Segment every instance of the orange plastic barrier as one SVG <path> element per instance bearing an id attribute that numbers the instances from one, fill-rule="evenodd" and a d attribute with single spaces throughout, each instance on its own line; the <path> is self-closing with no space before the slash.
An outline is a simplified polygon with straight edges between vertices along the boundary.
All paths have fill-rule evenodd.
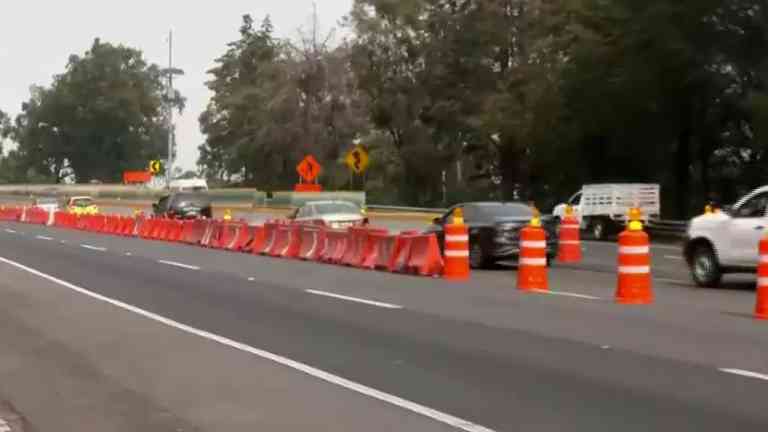
<path id="1" fill-rule="evenodd" d="M 521 245 L 518 270 L 517 286 L 519 290 L 526 291 L 535 291 L 548 290 L 547 266 L 546 233 L 540 226 L 529 225 L 523 228 L 520 233 Z"/>
<path id="2" fill-rule="evenodd" d="M 19 208 L 0 208 L 0 220 L 5 221 L 13 222 L 18 221 L 21 219 L 22 210 Z"/>
<path id="3" fill-rule="evenodd" d="M 437 238 L 435 234 L 425 234 L 414 236 L 411 242 L 407 268 L 408 272 L 417 274 L 423 276 L 439 276 L 443 273 L 444 263 L 440 250 Z"/>
<path id="4" fill-rule="evenodd" d="M 280 224 L 276 222 L 266 222 L 263 226 L 263 232 L 264 240 L 260 248 L 254 247 L 253 251 L 255 254 L 268 255 L 272 255 L 276 245 L 278 226 L 279 228 Z"/>
<path id="5" fill-rule="evenodd" d="M 580 237 L 580 226 L 578 220 L 573 215 L 565 217 L 560 225 L 559 243 L 558 250 L 558 261 L 565 263 L 579 263 L 582 259 L 582 251 Z"/>
<path id="6" fill-rule="evenodd" d="M 231 242 L 226 246 L 226 249 L 232 251 L 242 251 L 245 246 L 250 243 L 252 236 L 252 229 L 247 224 L 242 222 L 239 222 L 234 225 L 235 227 L 235 235 Z"/>
<path id="7" fill-rule="evenodd" d="M 758 278 L 756 304 L 754 314 L 755 318 L 763 320 L 768 320 L 768 236 L 763 236 L 759 244 L 759 261 L 757 274 Z"/>
<path id="8" fill-rule="evenodd" d="M 393 272 L 404 273 L 408 271 L 408 265 L 411 253 L 413 241 L 418 235 L 417 233 L 401 233 L 396 239 L 392 259 L 390 265 L 389 271 Z"/>
<path id="9" fill-rule="evenodd" d="M 371 254 L 374 244 L 368 240 L 371 233 L 376 233 L 387 234 L 388 230 L 381 228 L 359 227 L 349 227 L 345 253 L 341 260 L 341 264 L 356 267 L 361 267 L 367 256 Z"/>
<path id="10" fill-rule="evenodd" d="M 49 218 L 49 213 L 45 210 L 38 208 L 32 208 L 26 209 L 25 222 L 30 224 L 47 225 Z"/>
<path id="11" fill-rule="evenodd" d="M 243 247 L 243 251 L 247 253 L 258 254 L 263 250 L 266 240 L 266 235 L 264 225 L 260 226 L 252 226 L 251 229 L 252 233 L 250 241 Z"/>
<path id="12" fill-rule="evenodd" d="M 325 246 L 323 251 L 319 258 L 320 261 L 335 264 L 340 263 L 345 254 L 348 241 L 348 234 L 346 230 L 326 230 L 325 237 Z"/>
<path id="13" fill-rule="evenodd" d="M 184 224 L 181 241 L 190 244 L 200 244 L 208 229 L 208 227 L 212 222 L 208 220 L 199 219 L 192 221 L 185 221 Z"/>
<path id="14" fill-rule="evenodd" d="M 361 267 L 367 269 L 388 270 L 391 268 L 394 255 L 393 255 L 398 235 L 378 232 L 371 232 L 368 237 L 371 245 L 370 253 L 366 257 Z"/>
<path id="15" fill-rule="evenodd" d="M 468 280 L 470 276 L 469 251 L 469 238 L 468 229 L 466 225 L 462 223 L 458 224 L 454 223 L 445 225 L 444 230 L 445 237 L 444 241 L 445 249 L 444 253 L 445 257 L 445 261 L 444 278 L 449 280 L 460 281 Z"/>
<path id="16" fill-rule="evenodd" d="M 616 295 L 616 302 L 620 304 L 649 304 L 653 302 L 653 296 L 651 284 L 651 265 L 649 236 L 641 230 L 631 230 L 627 229 L 619 235 L 618 274 L 618 281 Z"/>
<path id="17" fill-rule="evenodd" d="M 293 224 L 280 224 L 277 228 L 275 243 L 270 254 L 272 256 L 287 258 L 294 258 L 298 256 L 301 243 L 301 239 L 299 235 L 299 225 Z"/>
<path id="18" fill-rule="evenodd" d="M 318 260 L 321 255 L 326 244 L 325 230 L 322 226 L 314 224 L 304 224 L 299 227 L 300 245 L 297 257 L 303 260 L 309 260 L 313 261 Z"/>

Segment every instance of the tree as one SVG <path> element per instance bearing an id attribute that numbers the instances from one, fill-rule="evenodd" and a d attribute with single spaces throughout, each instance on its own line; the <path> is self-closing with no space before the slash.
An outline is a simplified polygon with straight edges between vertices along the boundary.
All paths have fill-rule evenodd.
<path id="1" fill-rule="evenodd" d="M 97 179 L 103 181 L 119 181 L 123 170 L 145 166 L 147 160 L 159 158 L 165 153 L 166 134 L 163 104 L 167 101 L 159 67 L 146 63 L 140 51 L 120 45 L 113 45 L 96 39 L 90 49 L 83 56 L 71 55 L 64 73 L 56 76 L 51 87 L 32 87 L 30 100 L 23 104 L 21 113 L 16 118 L 12 137 L 19 145 L 20 163 L 32 173 L 57 182 L 61 181 L 68 172 L 73 172 L 79 182 Z M 177 91 L 170 103 L 179 110 L 183 108 L 184 100 Z"/>

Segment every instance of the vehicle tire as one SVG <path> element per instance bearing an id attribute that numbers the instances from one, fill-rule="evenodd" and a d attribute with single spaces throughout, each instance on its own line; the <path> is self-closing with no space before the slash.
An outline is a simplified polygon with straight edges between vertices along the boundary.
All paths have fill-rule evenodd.
<path id="1" fill-rule="evenodd" d="M 600 241 L 604 240 L 607 236 L 607 232 L 608 226 L 604 219 L 593 219 L 590 225 L 592 235 L 595 240 Z"/>
<path id="2" fill-rule="evenodd" d="M 488 267 L 488 261 L 483 250 L 481 245 L 477 241 L 473 242 L 471 240 L 470 244 L 469 259 L 470 267 L 473 269 L 484 269 Z"/>
<path id="3" fill-rule="evenodd" d="M 691 275 L 694 281 L 698 286 L 708 288 L 714 288 L 718 287 L 722 279 L 722 272 L 716 255 L 712 247 L 707 244 L 701 244 L 696 246 L 691 255 L 690 264 Z"/>

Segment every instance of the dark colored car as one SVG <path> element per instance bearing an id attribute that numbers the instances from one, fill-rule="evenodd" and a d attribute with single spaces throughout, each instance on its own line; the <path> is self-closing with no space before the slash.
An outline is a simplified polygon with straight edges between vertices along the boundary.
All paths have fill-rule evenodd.
<path id="1" fill-rule="evenodd" d="M 458 207 L 462 208 L 464 215 L 465 223 L 468 227 L 470 240 L 470 265 L 474 268 L 485 268 L 501 261 L 518 260 L 520 251 L 520 230 L 528 224 L 533 216 L 533 211 L 528 205 L 518 202 L 475 202 L 459 204 L 453 207 L 444 215 L 434 220 L 428 232 L 435 232 L 438 236 L 441 250 L 444 246 L 444 238 L 443 227 L 446 223 L 450 223 L 454 209 Z M 548 262 L 552 261 L 557 253 L 557 241 L 558 237 L 556 221 L 550 216 L 541 215 L 542 227 L 547 231 L 547 248 Z"/>
<path id="2" fill-rule="evenodd" d="M 206 194 L 194 192 L 178 192 L 161 198 L 157 203 L 153 204 L 153 212 L 155 216 L 177 219 L 185 219 L 212 218 L 212 206 L 210 198 Z"/>

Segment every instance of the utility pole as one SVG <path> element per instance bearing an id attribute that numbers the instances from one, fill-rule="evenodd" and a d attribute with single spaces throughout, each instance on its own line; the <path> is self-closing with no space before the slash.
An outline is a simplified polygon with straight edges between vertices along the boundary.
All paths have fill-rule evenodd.
<path id="1" fill-rule="evenodd" d="M 184 71 L 173 66 L 173 31 L 170 30 L 168 36 L 168 68 L 160 71 L 167 76 L 166 101 L 166 124 L 168 136 L 167 138 L 168 144 L 166 167 L 166 185 L 169 190 L 172 179 L 174 161 L 173 158 L 173 152 L 175 137 L 173 118 L 173 101 L 175 94 L 173 86 L 173 79 L 174 75 L 183 75 Z"/>

